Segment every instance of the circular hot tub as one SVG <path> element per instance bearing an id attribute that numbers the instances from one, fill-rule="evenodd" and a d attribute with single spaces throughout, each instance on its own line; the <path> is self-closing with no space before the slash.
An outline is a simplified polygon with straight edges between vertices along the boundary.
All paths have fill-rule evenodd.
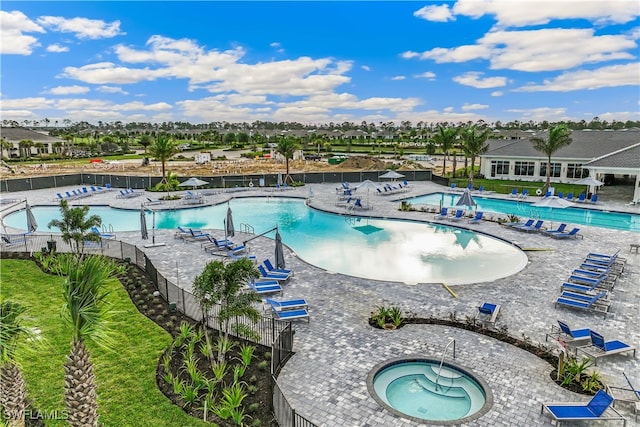
<path id="1" fill-rule="evenodd" d="M 423 424 L 457 424 L 475 419 L 487 412 L 493 403 L 492 394 L 487 384 L 468 369 L 445 361 L 442 365 L 440 360 L 416 357 L 417 358 L 398 358 L 379 364 L 372 370 L 367 379 L 367 385 L 370 393 L 379 404 L 395 414 Z"/>

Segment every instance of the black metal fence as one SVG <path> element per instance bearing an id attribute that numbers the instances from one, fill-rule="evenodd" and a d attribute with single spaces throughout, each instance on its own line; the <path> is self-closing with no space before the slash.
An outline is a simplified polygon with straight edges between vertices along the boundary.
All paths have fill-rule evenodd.
<path id="1" fill-rule="evenodd" d="M 150 176 L 136 176 L 112 174 L 84 174 L 59 175 L 42 177 L 29 177 L 9 179 L 3 179 L 0 183 L 0 192 L 12 192 L 51 188 L 88 185 L 97 186 L 105 186 L 109 183 L 112 187 L 141 189 L 150 188 L 161 181 L 161 177 Z M 198 178 L 208 182 L 210 187 L 221 188 L 227 188 L 255 186 L 275 186 L 283 174 L 271 173 L 269 174 L 258 174 L 214 176 L 198 176 Z M 379 176 L 387 171 L 349 171 L 347 172 L 322 172 L 294 173 L 290 174 L 294 181 L 305 183 L 361 182 L 367 179 L 377 181 Z M 432 170 L 416 170 L 414 171 L 401 171 L 408 181 L 432 181 Z"/>
<path id="2" fill-rule="evenodd" d="M 163 298 L 173 307 L 194 320 L 201 321 L 203 317 L 199 304 L 193 294 L 175 285 L 161 274 L 140 248 L 122 241 L 105 239 L 100 242 L 86 242 L 82 248 L 83 252 L 89 254 L 99 254 L 133 263 L 148 274 Z M 273 409 L 280 426 L 317 427 L 297 414 L 284 397 L 276 381 L 276 377 L 286 362 L 293 354 L 293 337 L 294 333 L 291 322 L 282 321 L 269 317 L 264 317 L 258 322 L 252 325 L 252 329 L 259 338 L 253 342 L 271 347 L 272 351 Z M 4 252 L 13 252 L 32 253 L 54 250 L 58 252 L 71 252 L 71 246 L 65 242 L 59 234 L 46 235 L 42 234 L 3 234 L 0 243 L 0 249 Z M 209 314 L 207 326 L 216 328 L 211 319 L 216 317 L 218 309 L 214 308 Z M 249 319 L 235 318 L 236 322 L 241 322 L 245 324 L 252 324 Z"/>

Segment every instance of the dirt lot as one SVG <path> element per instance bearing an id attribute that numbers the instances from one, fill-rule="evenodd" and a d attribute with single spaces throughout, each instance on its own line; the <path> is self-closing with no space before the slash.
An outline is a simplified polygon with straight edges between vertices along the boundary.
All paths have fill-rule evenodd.
<path id="1" fill-rule="evenodd" d="M 29 177 L 38 176 L 80 173 L 103 173 L 154 176 L 161 176 L 161 163 L 153 162 L 148 166 L 142 166 L 141 160 L 115 161 L 99 163 L 90 163 L 87 158 L 76 162 L 32 164 L 28 165 L 11 165 L 15 171 L 14 175 L 4 167 L 0 174 L 0 178 L 13 178 L 19 176 L 25 176 Z M 166 169 L 175 172 L 180 176 L 207 176 L 270 173 L 281 173 L 286 171 L 284 162 L 268 159 L 255 160 L 239 158 L 219 161 L 213 161 L 203 165 L 198 165 L 191 161 L 171 161 L 166 164 Z M 408 161 L 394 161 L 387 159 L 380 159 L 367 156 L 353 157 L 338 165 L 330 165 L 326 160 L 316 161 L 307 161 L 301 160 L 289 161 L 290 173 L 322 171 L 341 171 L 384 170 L 396 164 L 400 165 L 399 170 L 426 169 L 426 165 Z"/>

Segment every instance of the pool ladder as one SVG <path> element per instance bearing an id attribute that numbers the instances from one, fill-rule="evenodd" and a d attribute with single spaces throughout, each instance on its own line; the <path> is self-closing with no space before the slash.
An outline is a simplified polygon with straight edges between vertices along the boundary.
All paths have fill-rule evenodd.
<path id="1" fill-rule="evenodd" d="M 448 347 L 452 344 L 453 344 L 453 359 L 457 358 L 456 357 L 455 344 L 455 339 L 451 339 L 444 348 L 439 367 L 435 380 L 435 386 L 436 390 L 438 389 L 441 372 Z"/>

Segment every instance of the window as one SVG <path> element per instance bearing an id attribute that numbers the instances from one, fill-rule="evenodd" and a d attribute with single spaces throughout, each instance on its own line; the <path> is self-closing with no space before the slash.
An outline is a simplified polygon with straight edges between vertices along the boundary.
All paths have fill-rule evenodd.
<path id="1" fill-rule="evenodd" d="M 550 176 L 553 177 L 560 177 L 561 175 L 561 164 L 559 163 L 551 163 L 551 171 Z M 542 162 L 540 166 L 540 171 L 539 175 L 542 177 L 546 177 L 547 167 L 547 162 Z"/>
<path id="2" fill-rule="evenodd" d="M 495 177 L 499 175 L 509 175 L 509 170 L 510 162 L 508 161 L 501 161 L 497 160 L 499 161 L 492 161 L 491 164 L 491 177 Z"/>
<path id="3" fill-rule="evenodd" d="M 568 165 L 567 163 L 567 178 L 577 178 L 577 179 L 589 176 L 589 171 L 587 170 L 583 170 L 582 168 L 582 164 L 573 164 L 569 163 Z"/>
<path id="4" fill-rule="evenodd" d="M 517 161 L 515 163 L 514 171 L 514 175 L 517 176 L 533 176 L 534 174 L 535 162 Z"/>

